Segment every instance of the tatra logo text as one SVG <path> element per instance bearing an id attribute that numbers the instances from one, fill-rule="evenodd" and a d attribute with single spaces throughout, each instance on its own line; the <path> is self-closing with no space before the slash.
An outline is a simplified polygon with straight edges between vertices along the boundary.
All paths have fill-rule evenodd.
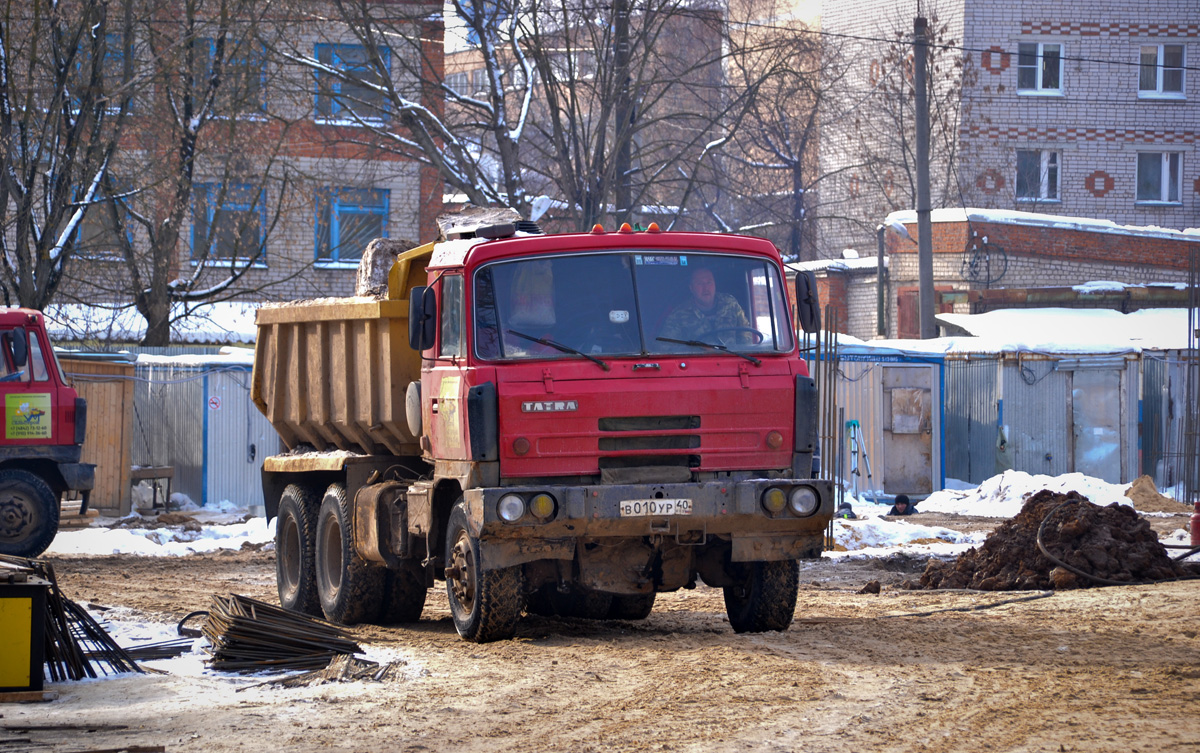
<path id="1" fill-rule="evenodd" d="M 565 401 L 527 401 L 522 403 L 522 412 L 555 412 L 574 411 L 578 410 L 578 403 L 574 400 L 569 400 Z"/>

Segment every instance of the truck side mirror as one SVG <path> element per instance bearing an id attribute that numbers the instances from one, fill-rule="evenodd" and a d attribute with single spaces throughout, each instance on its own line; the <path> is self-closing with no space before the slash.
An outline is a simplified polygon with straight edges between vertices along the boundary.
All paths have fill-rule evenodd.
<path id="1" fill-rule="evenodd" d="M 812 333 L 820 330 L 821 325 L 820 304 L 815 275 L 812 271 L 798 271 L 795 278 L 795 297 L 800 325 L 804 332 Z"/>
<path id="2" fill-rule="evenodd" d="M 13 366 L 18 369 L 25 367 L 28 357 L 28 344 L 26 331 L 22 328 L 18 327 L 3 335 L 3 341 L 4 347 L 8 350 Z"/>
<path id="3" fill-rule="evenodd" d="M 435 341 L 437 320 L 436 301 L 432 289 L 424 286 L 416 286 L 410 291 L 409 312 L 409 341 L 410 347 L 417 351 L 423 351 L 433 347 Z"/>

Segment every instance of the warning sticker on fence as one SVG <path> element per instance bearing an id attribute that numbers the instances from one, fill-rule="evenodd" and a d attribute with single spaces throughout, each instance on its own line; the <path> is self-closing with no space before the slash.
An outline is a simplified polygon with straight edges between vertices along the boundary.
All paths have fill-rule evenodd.
<path id="1" fill-rule="evenodd" d="M 5 395 L 5 439 L 27 439 L 48 438 L 52 437 L 51 397 L 49 393 L 25 393 Z"/>

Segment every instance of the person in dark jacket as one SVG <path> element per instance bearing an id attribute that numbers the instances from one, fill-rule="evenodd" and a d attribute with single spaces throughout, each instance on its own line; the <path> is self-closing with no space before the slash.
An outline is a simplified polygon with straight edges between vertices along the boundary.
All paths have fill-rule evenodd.
<path id="1" fill-rule="evenodd" d="M 888 515 L 893 516 L 905 516 L 913 514 L 916 512 L 915 506 L 910 502 L 908 495 L 900 494 L 896 496 L 894 504 L 889 510 Z"/>

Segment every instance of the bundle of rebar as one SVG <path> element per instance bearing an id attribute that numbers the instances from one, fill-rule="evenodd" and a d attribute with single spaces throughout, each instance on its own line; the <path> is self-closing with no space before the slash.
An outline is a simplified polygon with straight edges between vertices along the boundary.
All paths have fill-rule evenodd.
<path id="1" fill-rule="evenodd" d="M 209 642 L 210 666 L 215 669 L 238 672 L 255 672 L 267 670 L 317 670 L 325 668 L 335 656 L 361 653 L 362 649 L 345 630 L 333 624 L 243 596 L 232 594 L 227 597 L 215 596 L 202 632 Z"/>
<path id="2" fill-rule="evenodd" d="M 45 624 L 45 661 L 46 669 L 52 681 L 78 680 L 112 674 L 143 671 L 125 650 L 121 648 L 84 608 L 63 595 L 57 583 L 53 565 L 44 561 L 1 555 L 0 560 L 20 568 L 49 583 Z"/>
<path id="3" fill-rule="evenodd" d="M 368 680 L 381 681 L 387 677 L 396 665 L 396 661 L 381 665 L 377 662 L 346 655 L 339 655 L 331 659 L 328 665 L 324 668 L 283 678 L 275 678 L 263 683 L 237 688 L 238 692 L 252 688 L 276 685 L 284 687 L 312 687 L 333 682 L 348 682 Z"/>

